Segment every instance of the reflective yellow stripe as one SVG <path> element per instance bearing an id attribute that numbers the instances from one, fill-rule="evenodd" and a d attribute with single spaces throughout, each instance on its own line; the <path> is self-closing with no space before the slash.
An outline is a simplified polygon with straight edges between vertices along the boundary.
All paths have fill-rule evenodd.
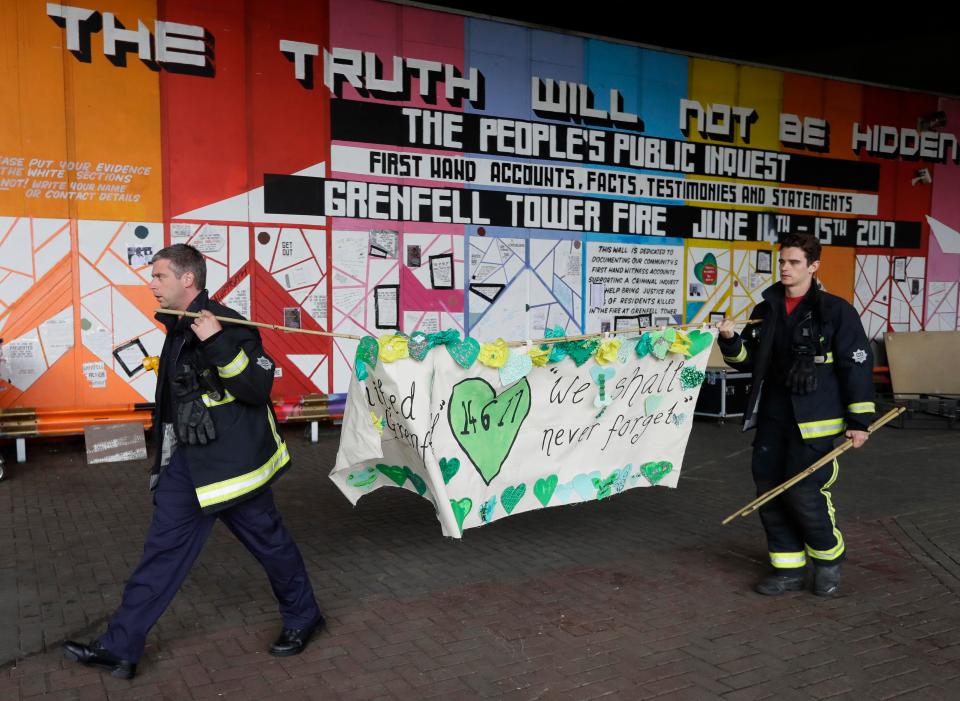
<path id="1" fill-rule="evenodd" d="M 223 366 L 218 366 L 218 373 L 221 378 L 231 378 L 237 376 L 247 367 L 249 360 L 244 350 L 241 348 L 236 357 L 227 364 Z"/>
<path id="2" fill-rule="evenodd" d="M 779 569 L 796 568 L 801 568 L 805 566 L 806 562 L 806 554 L 801 550 L 800 552 L 779 553 L 769 552 L 770 559 L 772 566 Z"/>
<path id="3" fill-rule="evenodd" d="M 722 355 L 724 361 L 732 363 L 737 363 L 741 362 L 746 359 L 747 353 L 745 345 L 741 341 L 741 348 L 739 352 L 736 356 L 730 356 Z"/>
<path id="4" fill-rule="evenodd" d="M 812 422 L 798 423 L 799 428 L 803 438 L 814 438 L 835 435 L 843 431 L 845 425 L 842 418 L 837 418 Z"/>
<path id="5" fill-rule="evenodd" d="M 827 364 L 832 364 L 834 361 L 833 353 L 832 352 L 828 352 L 825 359 L 824 363 Z"/>
<path id="6" fill-rule="evenodd" d="M 225 392 L 223 398 L 219 400 L 212 399 L 209 394 L 203 394 L 201 398 L 206 407 L 214 407 L 233 402 L 235 398 L 228 392 Z"/>
<path id="7" fill-rule="evenodd" d="M 827 550 L 821 551 L 814 549 L 810 546 L 806 545 L 806 552 L 812 557 L 820 560 L 831 561 L 840 557 L 843 553 L 845 549 L 844 541 L 841 532 L 836 528 L 835 510 L 829 489 L 837 479 L 839 468 L 838 460 L 834 459 L 833 464 L 833 472 L 831 478 L 820 490 L 826 500 L 829 515 L 833 529 L 833 534 L 837 543 L 834 547 Z"/>
<path id="8" fill-rule="evenodd" d="M 233 478 L 201 487 L 196 490 L 201 507 L 205 507 L 234 499 L 246 493 L 253 491 L 267 483 L 290 459 L 287 447 L 278 434 L 271 410 L 267 407 L 267 414 L 272 434 L 277 445 L 277 450 L 264 465 L 246 474 Z"/>
<path id="9" fill-rule="evenodd" d="M 874 402 L 859 402 L 848 405 L 847 409 L 849 413 L 859 414 L 862 413 L 875 413 L 875 406 Z"/>

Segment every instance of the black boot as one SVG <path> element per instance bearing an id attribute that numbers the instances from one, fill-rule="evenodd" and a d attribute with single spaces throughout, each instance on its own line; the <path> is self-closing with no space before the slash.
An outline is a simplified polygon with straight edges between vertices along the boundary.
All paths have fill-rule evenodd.
<path id="1" fill-rule="evenodd" d="M 840 563 L 828 566 L 819 566 L 814 568 L 814 593 L 819 596 L 829 597 L 839 595 L 839 589 L 841 569 Z"/>
<path id="2" fill-rule="evenodd" d="M 324 629 L 325 621 L 321 614 L 315 621 L 303 628 L 297 629 L 290 629 L 284 628 L 276 641 L 270 647 L 268 652 L 272 655 L 282 657 L 300 654 L 309 642 L 315 632 Z"/>
<path id="3" fill-rule="evenodd" d="M 118 657 L 109 652 L 98 643 L 88 645 L 69 640 L 64 642 L 63 647 L 64 656 L 68 659 L 87 666 L 94 666 L 108 671 L 112 677 L 123 679 L 132 679 L 136 672 L 136 664 Z"/>
<path id="4" fill-rule="evenodd" d="M 775 569 L 773 573 L 766 576 L 755 585 L 754 589 L 757 593 L 768 596 L 778 596 L 787 592 L 798 591 L 804 588 L 805 575 L 803 568 L 797 569 Z"/>

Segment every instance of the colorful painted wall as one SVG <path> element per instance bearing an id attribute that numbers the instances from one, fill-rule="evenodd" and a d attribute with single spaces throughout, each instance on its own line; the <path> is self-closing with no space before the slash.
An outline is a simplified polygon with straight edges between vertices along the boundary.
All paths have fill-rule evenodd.
<path id="1" fill-rule="evenodd" d="M 745 318 L 776 275 L 775 238 L 789 229 L 813 232 L 826 244 L 823 279 L 829 289 L 853 301 L 875 340 L 888 330 L 957 330 L 960 232 L 960 101 L 685 56 L 369 0 L 251 0 L 245 3 L 187 0 L 99 0 L 84 7 L 19 0 L 0 4 L 0 393 L 0 407 L 79 407 L 152 401 L 155 378 L 139 369 L 141 356 L 158 352 L 162 341 L 147 286 L 152 253 L 171 242 L 190 242 L 208 257 L 210 292 L 256 320 L 359 335 L 455 328 L 483 340 L 536 338 L 557 324 L 572 333 L 668 322 L 708 321 L 724 314 Z M 278 365 L 277 396 L 346 392 L 353 350 L 350 342 L 269 331 L 264 338 Z"/>

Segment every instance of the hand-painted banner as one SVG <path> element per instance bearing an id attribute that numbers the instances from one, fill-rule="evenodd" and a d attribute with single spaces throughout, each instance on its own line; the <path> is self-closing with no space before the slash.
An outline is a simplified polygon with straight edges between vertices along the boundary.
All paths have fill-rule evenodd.
<path id="1" fill-rule="evenodd" d="M 460 538 L 465 528 L 480 526 L 507 516 L 539 508 L 604 499 L 636 486 L 677 486 L 695 405 L 714 338 L 713 330 L 690 331 L 684 353 L 671 352 L 671 330 L 614 343 L 603 364 L 594 355 L 578 366 L 571 356 L 543 366 L 535 365 L 525 349 L 512 350 L 500 369 L 476 363 L 465 370 L 455 359 L 455 344 L 433 348 L 420 362 L 410 358 L 368 366 L 366 379 L 351 381 L 337 461 L 330 477 L 352 503 L 379 486 L 399 486 L 416 492 L 433 503 L 445 535 Z"/>

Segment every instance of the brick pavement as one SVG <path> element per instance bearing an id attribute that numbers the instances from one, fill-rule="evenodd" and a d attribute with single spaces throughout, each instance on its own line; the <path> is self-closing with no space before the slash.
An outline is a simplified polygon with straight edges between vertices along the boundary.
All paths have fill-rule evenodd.
<path id="1" fill-rule="evenodd" d="M 462 542 L 443 538 L 429 503 L 407 491 L 380 489 L 352 508 L 326 478 L 336 452 L 338 431 L 330 427 L 314 446 L 296 429 L 287 429 L 296 467 L 276 487 L 277 502 L 304 555 L 330 628 L 299 657 L 275 659 L 264 652 L 280 624 L 263 570 L 219 525 L 175 601 L 152 634 L 136 680 L 124 682 L 62 660 L 58 644 L 63 638 L 95 636 L 117 603 L 123 582 L 138 559 L 151 509 L 142 462 L 86 467 L 79 441 L 30 445 L 27 465 L 10 465 L 0 497 L 0 699 L 415 699 L 438 698 L 572 699 L 960 699 L 960 484 L 960 432 L 884 430 L 863 450 L 844 458 L 835 498 L 850 554 L 841 598 L 826 601 L 804 592 L 770 600 L 751 593 L 750 586 L 765 569 L 764 543 L 756 515 L 722 528 L 720 520 L 750 498 L 748 439 L 734 426 L 696 422 L 678 490 L 636 489 L 601 503 L 554 508 L 516 516 L 467 532 Z"/>

